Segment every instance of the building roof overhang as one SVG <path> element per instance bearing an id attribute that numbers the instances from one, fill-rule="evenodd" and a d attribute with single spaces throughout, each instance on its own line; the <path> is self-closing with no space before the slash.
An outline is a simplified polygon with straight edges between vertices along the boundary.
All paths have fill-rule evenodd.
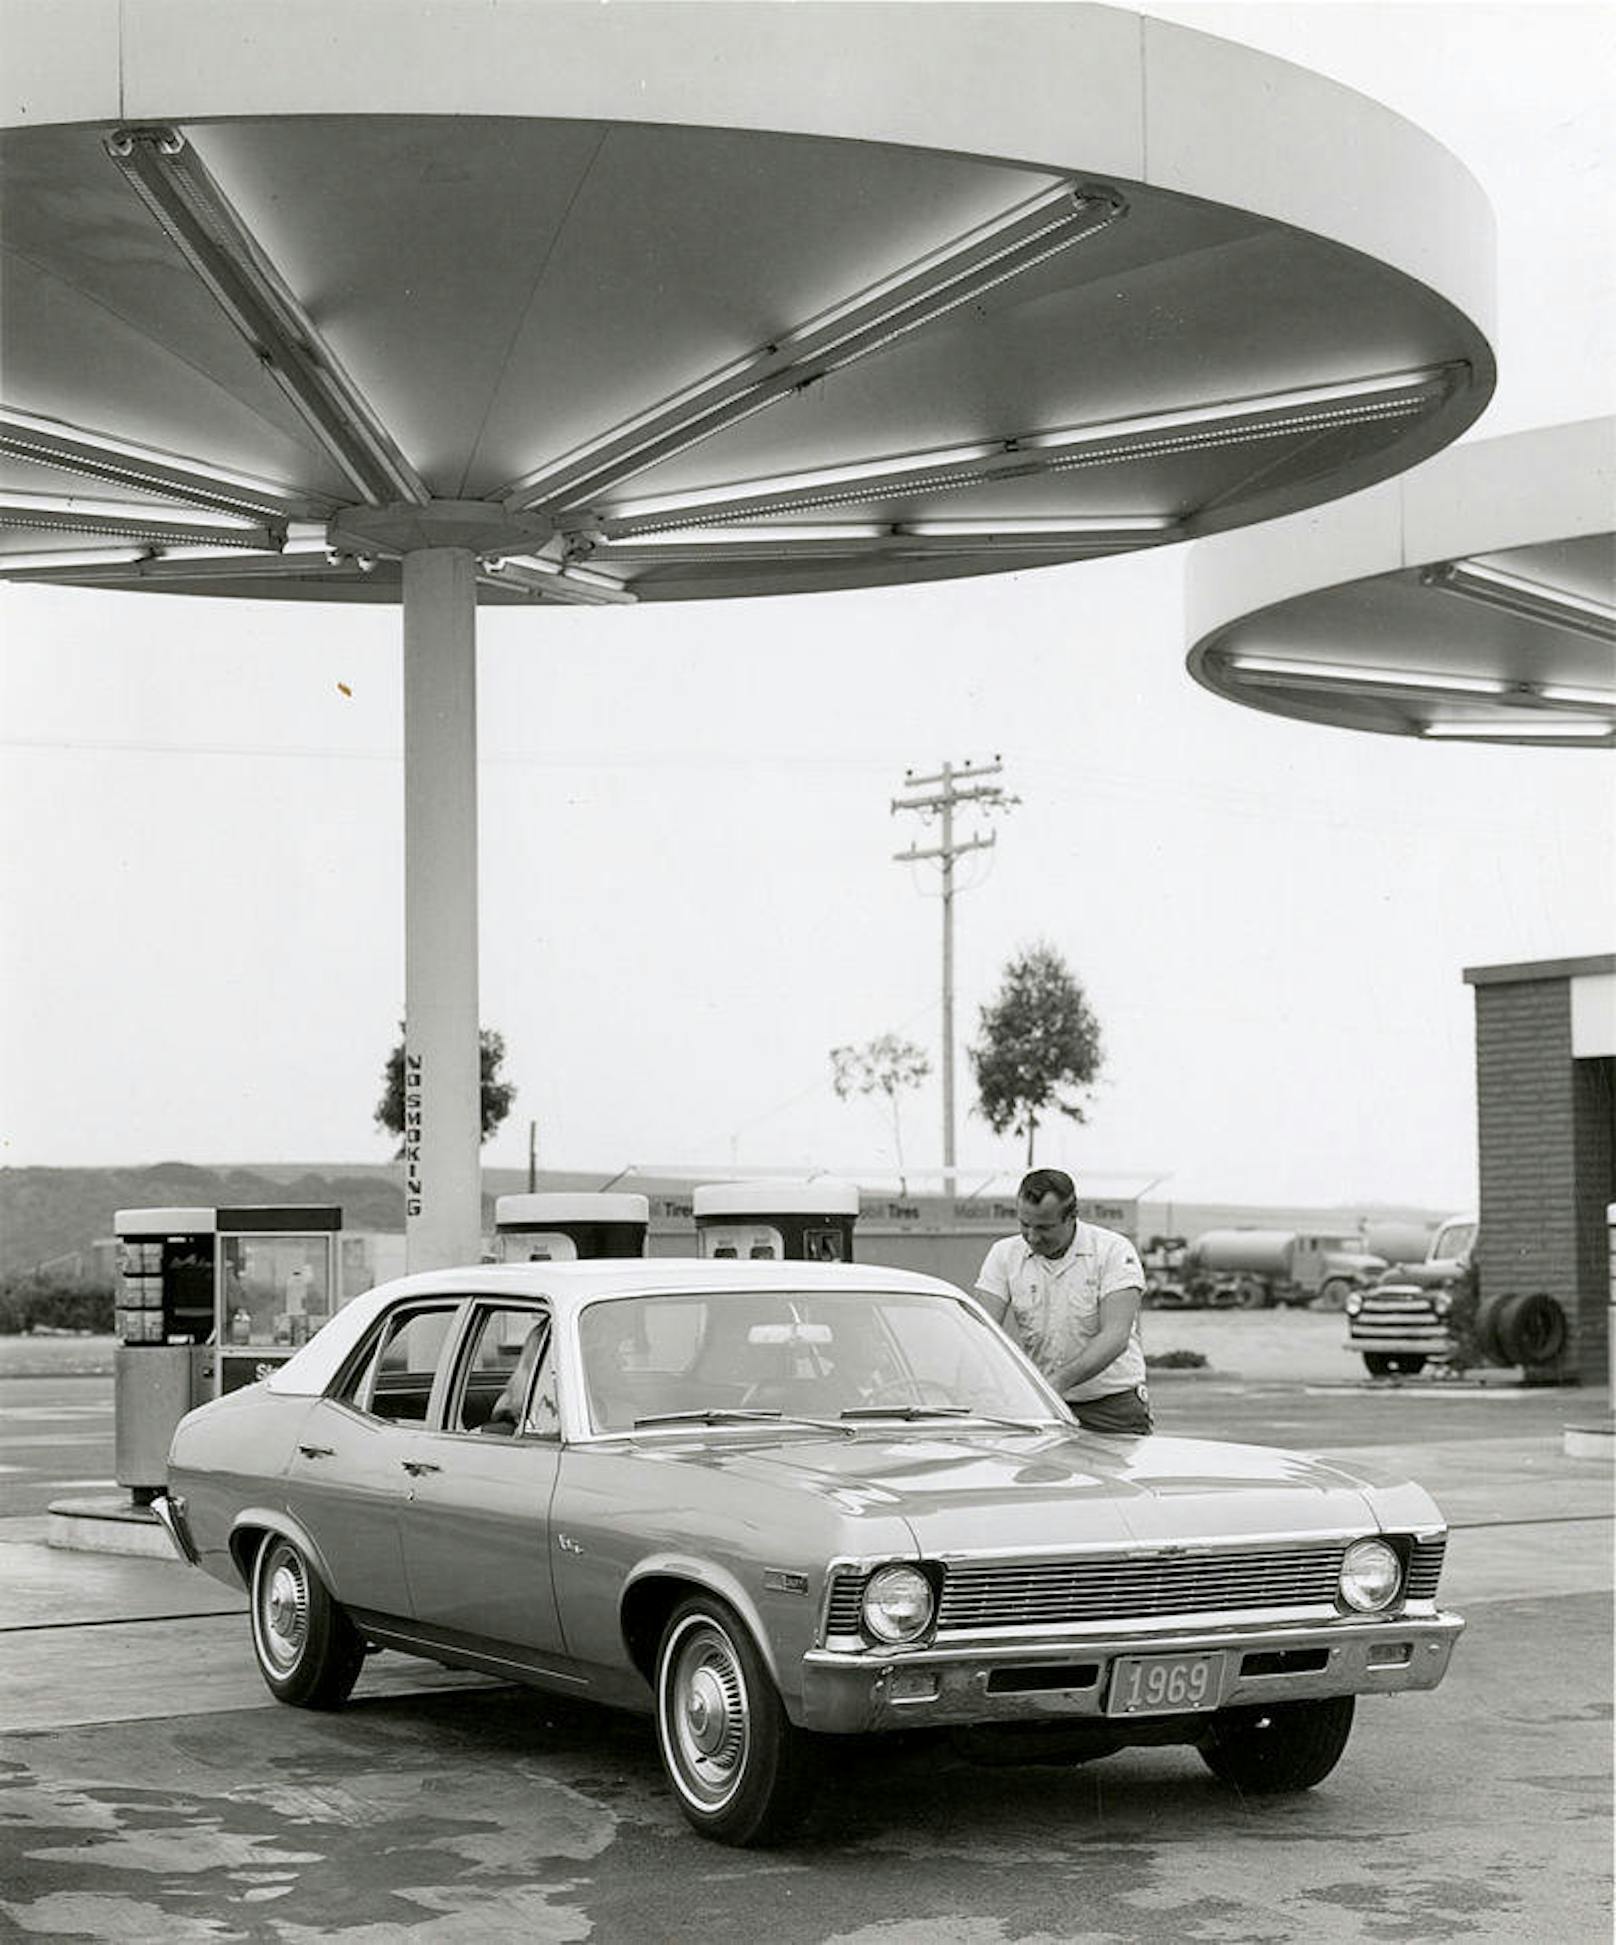
<path id="1" fill-rule="evenodd" d="M 1251 534 L 1221 536 L 1194 551 L 1186 574 L 1191 673 L 1213 692 L 1256 708 L 1306 721 L 1435 740 L 1610 748 L 1616 736 L 1616 420 L 1599 418 L 1457 445 L 1397 481 Z"/>
<path id="2" fill-rule="evenodd" d="M 1425 135 L 1375 103 L 1286 63 L 1170 24 L 1102 6 L 621 4 L 286 0 L 252 11 L 195 0 L 4 0 L 7 312 L 0 454 L 0 576 L 59 584 L 316 600 L 396 601 L 402 555 L 421 546 L 471 549 L 484 603 L 597 605 L 873 586 L 1069 561 L 1175 541 L 1295 511 L 1396 475 L 1461 434 L 1491 395 L 1492 216 L 1473 178 Z"/>

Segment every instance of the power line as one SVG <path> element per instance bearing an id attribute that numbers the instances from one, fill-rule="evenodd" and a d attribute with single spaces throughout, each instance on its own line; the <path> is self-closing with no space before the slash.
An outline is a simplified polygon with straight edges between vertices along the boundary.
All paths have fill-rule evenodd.
<path id="1" fill-rule="evenodd" d="M 935 860 L 942 866 L 942 1014 L 943 1145 L 945 1193 L 952 1194 L 955 1186 L 955 1120 L 953 934 L 954 860 L 970 852 L 994 848 L 997 833 L 955 839 L 953 818 L 957 807 L 967 804 L 984 813 L 1009 809 L 1021 801 L 1006 794 L 998 784 L 975 781 L 1002 773 L 1002 761 L 997 755 L 989 764 L 955 766 L 946 760 L 938 773 L 918 777 L 912 769 L 905 772 L 904 789 L 915 794 L 891 800 L 891 813 L 915 812 L 927 821 L 940 816 L 941 831 L 939 844 L 922 849 L 912 843 L 908 851 L 894 855 L 897 862 L 912 863 Z"/>

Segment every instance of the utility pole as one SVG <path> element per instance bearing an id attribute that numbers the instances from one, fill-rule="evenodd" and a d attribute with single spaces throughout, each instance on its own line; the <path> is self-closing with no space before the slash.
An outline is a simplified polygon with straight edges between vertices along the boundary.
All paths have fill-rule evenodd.
<path id="1" fill-rule="evenodd" d="M 926 776 L 905 772 L 904 789 L 915 794 L 891 800 L 891 812 L 913 811 L 929 820 L 935 813 L 941 816 L 941 838 L 937 846 L 893 854 L 896 861 L 911 864 L 935 859 L 941 864 L 943 933 L 942 946 L 942 1056 L 944 1189 L 950 1197 L 955 1191 L 955 1128 L 953 931 L 954 865 L 956 858 L 974 850 L 989 849 L 996 844 L 996 833 L 955 841 L 954 814 L 957 806 L 971 804 L 982 810 L 1006 809 L 1018 803 L 996 784 L 974 781 L 1000 775 L 1003 761 L 996 756 L 990 764 L 954 766 L 945 760 L 939 773 Z"/>

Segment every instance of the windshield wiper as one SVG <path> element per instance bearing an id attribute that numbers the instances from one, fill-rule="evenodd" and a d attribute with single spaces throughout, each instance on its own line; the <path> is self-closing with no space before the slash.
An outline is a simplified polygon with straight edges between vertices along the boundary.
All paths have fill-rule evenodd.
<path id="1" fill-rule="evenodd" d="M 768 1421 L 779 1421 L 783 1415 L 779 1409 L 734 1407 L 730 1408 L 699 1408 L 655 1414 L 637 1418 L 633 1422 L 634 1429 L 685 1422 L 696 1423 L 714 1423 Z"/>
<path id="2" fill-rule="evenodd" d="M 909 1405 L 893 1407 L 865 1407 L 846 1410 L 841 1413 L 842 1420 L 894 1420 L 906 1422 L 937 1418 L 962 1418 L 1000 1428 L 1026 1432 L 1041 1432 L 1050 1428 L 1033 1422 L 1001 1417 L 964 1407 L 930 1407 Z"/>
<path id="3" fill-rule="evenodd" d="M 861 1407 L 844 1410 L 840 1415 L 842 1420 L 864 1419 L 910 1421 L 935 1418 L 955 1418 L 979 1416 L 968 1408 L 953 1406 L 945 1407 L 910 1405 L 880 1407 Z"/>
<path id="4" fill-rule="evenodd" d="M 634 1430 L 681 1423 L 702 1424 L 762 1423 L 812 1427 L 817 1430 L 841 1430 L 834 1420 L 785 1413 L 775 1408 L 716 1407 L 694 1409 L 650 1415 L 633 1420 Z"/>

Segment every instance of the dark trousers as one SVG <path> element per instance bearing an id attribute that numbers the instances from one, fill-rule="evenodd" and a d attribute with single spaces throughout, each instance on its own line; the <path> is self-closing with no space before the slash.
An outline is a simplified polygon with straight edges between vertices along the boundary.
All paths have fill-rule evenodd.
<path id="1" fill-rule="evenodd" d="M 1084 1429 L 1102 1433 L 1135 1435 L 1150 1433 L 1154 1426 L 1145 1387 L 1141 1386 L 1082 1400 L 1066 1400 L 1068 1409 Z"/>

